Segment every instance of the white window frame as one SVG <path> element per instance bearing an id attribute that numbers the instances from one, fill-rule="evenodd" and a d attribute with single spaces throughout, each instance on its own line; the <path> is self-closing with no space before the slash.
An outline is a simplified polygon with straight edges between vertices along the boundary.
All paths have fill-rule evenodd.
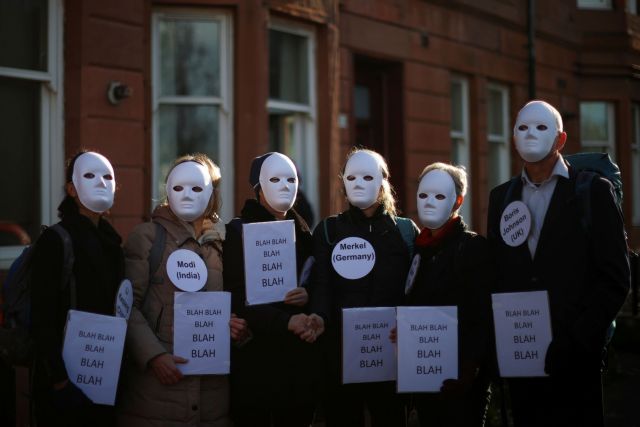
<path id="1" fill-rule="evenodd" d="M 587 103 L 600 103 L 605 105 L 609 132 L 606 140 L 589 140 L 581 137 L 581 146 L 585 148 L 601 147 L 605 147 L 605 152 L 608 153 L 612 160 L 616 161 L 616 155 L 615 136 L 616 132 L 615 125 L 615 111 L 613 103 L 605 101 L 590 100 L 580 102 L 580 105 Z"/>
<path id="2" fill-rule="evenodd" d="M 612 0 L 577 0 L 576 4 L 578 9 L 589 9 L 604 10 L 608 10 L 612 9 Z"/>
<path id="3" fill-rule="evenodd" d="M 308 104 L 302 104 L 277 100 L 269 98 L 266 106 L 268 114 L 275 110 L 296 113 L 296 120 L 294 124 L 295 142 L 295 151 L 302 154 L 302 164 L 297 165 L 302 169 L 300 172 L 304 178 L 301 186 L 312 208 L 316 222 L 319 218 L 320 212 L 320 205 L 318 181 L 318 159 L 317 126 L 316 72 L 316 35 L 314 30 L 310 27 L 275 19 L 270 22 L 269 29 L 304 37 L 308 40 L 307 58 L 308 64 Z"/>
<path id="4" fill-rule="evenodd" d="M 64 196 L 64 170 L 63 103 L 63 63 L 62 59 L 63 39 L 63 0 L 48 0 L 48 29 L 47 62 L 46 71 L 39 71 L 5 67 L 0 67 L 0 76 L 41 83 L 40 96 L 41 100 L 40 115 L 41 124 L 40 129 L 40 185 L 41 215 L 40 219 L 42 224 L 51 224 L 57 220 L 57 207 Z M 18 257 L 25 246 L 0 246 L 0 269 L 7 269 L 13 260 Z"/>
<path id="5" fill-rule="evenodd" d="M 233 39 L 232 16 L 225 11 L 217 10 L 186 8 L 182 9 L 166 8 L 155 8 L 152 14 L 152 117 L 152 191 L 151 210 L 160 202 L 161 195 L 158 190 L 157 182 L 165 177 L 159 176 L 159 152 L 158 148 L 159 138 L 159 112 L 161 104 L 178 105 L 205 105 L 219 107 L 219 127 L 218 131 L 219 145 L 219 158 L 215 160 L 221 170 L 222 179 L 221 190 L 221 195 L 223 202 L 220 214 L 225 222 L 233 218 L 234 214 L 234 149 L 233 118 L 233 75 L 232 70 L 233 64 L 232 47 Z M 201 20 L 208 19 L 220 22 L 220 96 L 161 96 L 159 41 L 158 27 L 159 21 L 164 18 Z"/>
<path id="6" fill-rule="evenodd" d="M 632 211 L 632 226 L 640 226 L 640 104 L 635 102 L 632 106 L 632 111 L 633 131 L 631 147 L 632 175 L 631 189 Z"/>
<path id="7" fill-rule="evenodd" d="M 452 75 L 451 80 L 451 84 L 459 84 L 461 88 L 462 122 L 462 131 L 451 129 L 450 134 L 452 142 L 452 154 L 457 152 L 458 164 L 464 166 L 467 172 L 468 180 L 467 192 L 462 206 L 460 212 L 466 223 L 472 227 L 472 213 L 471 176 L 470 132 L 469 115 L 469 82 L 467 78 L 459 75 Z"/>
<path id="8" fill-rule="evenodd" d="M 512 135 L 512 131 L 510 123 L 509 106 L 509 88 L 505 85 L 494 83 L 487 83 L 487 93 L 492 90 L 500 92 L 502 99 L 502 113 L 504 118 L 503 123 L 503 134 L 490 134 L 487 125 L 487 138 L 488 144 L 500 144 L 499 159 L 498 164 L 493 166 L 497 167 L 499 179 L 498 183 L 507 181 L 511 176 L 511 156 L 510 151 Z M 487 108 L 487 124 L 488 122 L 488 114 L 489 108 Z M 493 165 L 488 165 L 490 169 Z M 489 100 L 488 95 L 486 100 Z"/>

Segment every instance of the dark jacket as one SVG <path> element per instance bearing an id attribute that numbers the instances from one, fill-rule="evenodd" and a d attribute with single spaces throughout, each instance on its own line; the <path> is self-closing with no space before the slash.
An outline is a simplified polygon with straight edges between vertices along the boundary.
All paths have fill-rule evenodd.
<path id="1" fill-rule="evenodd" d="M 44 369 L 45 382 L 52 384 L 60 382 L 68 378 L 62 357 L 62 350 L 67 312 L 70 307 L 70 296 L 69 287 L 61 283 L 63 263 L 63 242 L 54 230 L 45 230 L 37 242 L 34 250 L 31 283 L 31 311 L 32 331 L 36 344 L 37 356 Z M 100 219 L 97 227 L 86 217 L 74 211 L 64 216 L 61 223 L 71 236 L 75 258 L 73 272 L 75 278 L 77 303 L 75 309 L 105 315 L 114 315 L 115 296 L 119 285 L 124 276 L 124 261 L 120 237 L 106 220 Z"/>
<path id="2" fill-rule="evenodd" d="M 238 317 L 246 319 L 253 338 L 242 346 L 232 348 L 231 381 L 232 392 L 231 396 L 232 408 L 246 407 L 273 408 L 282 409 L 295 404 L 308 404 L 313 401 L 312 387 L 315 382 L 314 372 L 310 372 L 310 367 L 314 366 L 314 345 L 304 342 L 287 329 L 290 316 L 306 311 L 304 308 L 282 303 L 274 303 L 251 306 L 244 305 L 246 299 L 242 231 L 242 223 L 275 221 L 275 217 L 255 200 L 247 200 L 239 218 L 227 224 L 225 241 L 223 247 L 223 265 L 224 289 L 232 293 L 232 310 Z M 311 234 L 305 222 L 291 209 L 286 217 L 295 221 L 297 271 L 300 272 L 305 261 L 311 254 Z"/>
<path id="3" fill-rule="evenodd" d="M 489 291 L 492 284 L 493 270 L 486 238 L 469 231 L 463 221 L 457 221 L 447 236 L 441 241 L 430 246 L 416 246 L 416 252 L 421 258 L 414 285 L 406 299 L 407 305 L 418 306 L 457 306 L 458 312 L 459 373 L 463 374 L 467 369 L 480 367 L 486 364 L 489 347 L 492 320 L 491 316 Z"/>
<path id="4" fill-rule="evenodd" d="M 396 306 L 403 304 L 404 286 L 411 260 L 408 246 L 404 241 L 394 219 L 383 211 L 382 205 L 371 218 L 367 218 L 359 208 L 352 207 L 335 217 L 326 218 L 326 229 L 323 221 L 316 228 L 313 234 L 315 263 L 313 282 L 311 310 L 323 316 L 329 327 L 339 328 L 342 308 Z M 359 237 L 368 241 L 375 250 L 376 260 L 372 270 L 362 278 L 353 280 L 342 277 L 334 269 L 331 260 L 332 252 L 336 244 L 346 237 Z"/>
<path id="5" fill-rule="evenodd" d="M 602 178 L 594 179 L 591 188 L 591 227 L 587 231 L 582 223 L 583 201 L 575 195 L 576 171 L 569 167 L 570 179 L 559 177 L 544 220 L 534 260 L 532 259 L 526 242 L 514 249 L 503 242 L 500 231 L 500 217 L 506 205 L 512 201 L 521 199 L 522 181 L 518 179 L 510 198 L 505 201 L 510 182 L 497 187 L 491 192 L 488 219 L 488 237 L 498 266 L 496 288 L 498 292 L 548 291 L 553 337 L 547 360 L 568 370 L 578 370 L 587 367 L 592 370 L 599 370 L 602 350 L 607 329 L 623 304 L 630 285 L 630 275 L 622 215 L 615 202 L 610 183 Z"/>

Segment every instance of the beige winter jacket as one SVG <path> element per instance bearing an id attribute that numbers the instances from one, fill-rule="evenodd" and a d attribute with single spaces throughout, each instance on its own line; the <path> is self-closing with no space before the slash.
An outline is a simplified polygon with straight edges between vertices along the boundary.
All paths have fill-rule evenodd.
<path id="1" fill-rule="evenodd" d="M 205 291 L 221 291 L 223 287 L 221 250 L 225 231 L 224 224 L 206 221 L 202 234 L 196 238 L 192 226 L 178 219 L 167 206 L 160 206 L 154 210 L 151 222 L 138 225 L 129 237 L 125 246 L 126 276 L 132 281 L 134 292 L 134 305 L 128 324 L 126 354 L 121 381 L 121 391 L 118 401 L 118 425 L 123 426 L 204 426 L 226 427 L 232 425 L 229 416 L 229 393 L 228 376 L 218 375 L 186 376 L 174 386 L 161 385 L 148 366 L 149 361 L 160 354 L 173 351 L 173 308 L 174 292 L 179 290 L 170 281 L 166 272 L 166 261 L 170 254 L 177 249 L 188 249 L 200 254 L 207 266 L 208 274 Z M 159 268 L 154 275 L 154 284 L 149 281 L 149 256 L 156 234 L 156 221 L 166 229 L 166 242 Z"/>

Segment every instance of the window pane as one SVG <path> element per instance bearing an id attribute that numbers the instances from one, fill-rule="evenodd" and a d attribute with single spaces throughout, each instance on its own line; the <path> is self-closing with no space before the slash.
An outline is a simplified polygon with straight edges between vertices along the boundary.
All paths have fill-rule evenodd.
<path id="1" fill-rule="evenodd" d="M 489 142 L 489 149 L 488 182 L 488 188 L 491 189 L 502 183 L 504 180 L 501 175 L 501 171 L 504 170 L 504 166 L 501 165 L 502 159 L 502 152 L 504 148 L 502 144 Z"/>
<path id="2" fill-rule="evenodd" d="M 273 99 L 303 104 L 308 104 L 309 100 L 308 67 L 308 51 L 309 47 L 308 38 L 275 30 L 269 30 L 269 98 Z"/>
<path id="3" fill-rule="evenodd" d="M 47 0 L 6 0 L 0 2 L 0 66 L 45 71 L 47 67 L 47 17 L 48 11 Z"/>
<path id="4" fill-rule="evenodd" d="M 161 95 L 170 96 L 220 96 L 220 23 L 215 21 L 200 21 L 181 19 L 165 19 L 159 21 L 160 70 Z"/>
<path id="5" fill-rule="evenodd" d="M 503 99 L 501 91 L 493 89 L 489 89 L 488 94 L 488 130 L 490 135 L 500 135 L 504 136 Z"/>
<path id="6" fill-rule="evenodd" d="M 365 86 L 360 86 L 356 85 L 354 88 L 354 102 L 355 118 L 359 120 L 370 120 L 370 89 Z"/>
<path id="7" fill-rule="evenodd" d="M 38 235 L 41 221 L 40 186 L 40 84 L 38 83 L 0 77 L 0 99 L 12 101 L 0 103 L 0 126 L 4 142 L 0 144 L 0 198 L 3 202 L 0 212 L 0 245 L 20 245 L 19 231 L 25 231 L 33 238 Z"/>
<path id="8" fill-rule="evenodd" d="M 632 168 L 633 184 L 632 193 L 631 197 L 633 201 L 633 225 L 640 225 L 640 148 L 637 144 L 633 149 L 632 154 Z"/>
<path id="9" fill-rule="evenodd" d="M 288 156 L 294 160 L 298 158 L 298 153 L 296 153 L 295 145 L 295 128 L 296 114 L 279 114 L 273 113 L 269 115 L 269 150 L 280 152 Z"/>
<path id="10" fill-rule="evenodd" d="M 583 141 L 601 141 L 608 142 L 609 138 L 608 137 L 609 134 L 608 123 L 607 104 L 602 102 L 584 102 L 580 104 L 580 121 L 581 137 Z"/>
<path id="11" fill-rule="evenodd" d="M 218 164 L 219 134 L 218 106 L 189 106 L 161 105 L 159 112 L 158 153 L 159 157 L 158 172 L 159 182 L 157 184 L 159 189 L 158 194 L 165 196 L 164 182 L 173 161 L 179 156 L 199 152 L 206 154 Z"/>
<path id="12" fill-rule="evenodd" d="M 459 82 L 455 81 L 451 83 L 451 130 L 459 132 L 464 132 L 463 113 L 463 95 L 462 86 Z"/>
<path id="13" fill-rule="evenodd" d="M 463 150 L 465 149 L 464 140 L 459 138 L 452 138 L 452 146 L 451 159 L 451 163 L 455 165 L 460 165 L 465 160 L 465 156 Z"/>

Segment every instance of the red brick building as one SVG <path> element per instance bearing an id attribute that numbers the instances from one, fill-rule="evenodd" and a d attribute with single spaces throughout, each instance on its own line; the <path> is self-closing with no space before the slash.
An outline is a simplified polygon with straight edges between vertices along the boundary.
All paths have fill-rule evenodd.
<path id="1" fill-rule="evenodd" d="M 118 192 L 110 218 L 124 237 L 138 223 L 148 218 L 170 161 L 182 152 L 205 151 L 223 168 L 223 216 L 229 220 L 250 193 L 247 181 L 251 158 L 270 150 L 285 151 L 299 165 L 305 192 L 320 217 L 344 207 L 337 177 L 346 151 L 355 143 L 371 147 L 386 155 L 403 210 L 412 217 L 416 211 L 414 197 L 418 174 L 429 161 L 452 161 L 468 166 L 472 185 L 463 215 L 477 229 L 483 232 L 489 189 L 518 172 L 521 166 L 510 141 L 514 114 L 533 94 L 554 104 L 561 112 L 570 138 L 565 151 L 606 150 L 621 167 L 625 189 L 625 218 L 635 246 L 640 245 L 640 24 L 634 0 L 297 0 L 9 0 L 0 3 L 0 170 L 0 269 L 6 267 L 41 224 L 53 223 L 62 194 L 64 159 L 82 147 L 96 149 L 110 158 L 116 169 Z"/>

